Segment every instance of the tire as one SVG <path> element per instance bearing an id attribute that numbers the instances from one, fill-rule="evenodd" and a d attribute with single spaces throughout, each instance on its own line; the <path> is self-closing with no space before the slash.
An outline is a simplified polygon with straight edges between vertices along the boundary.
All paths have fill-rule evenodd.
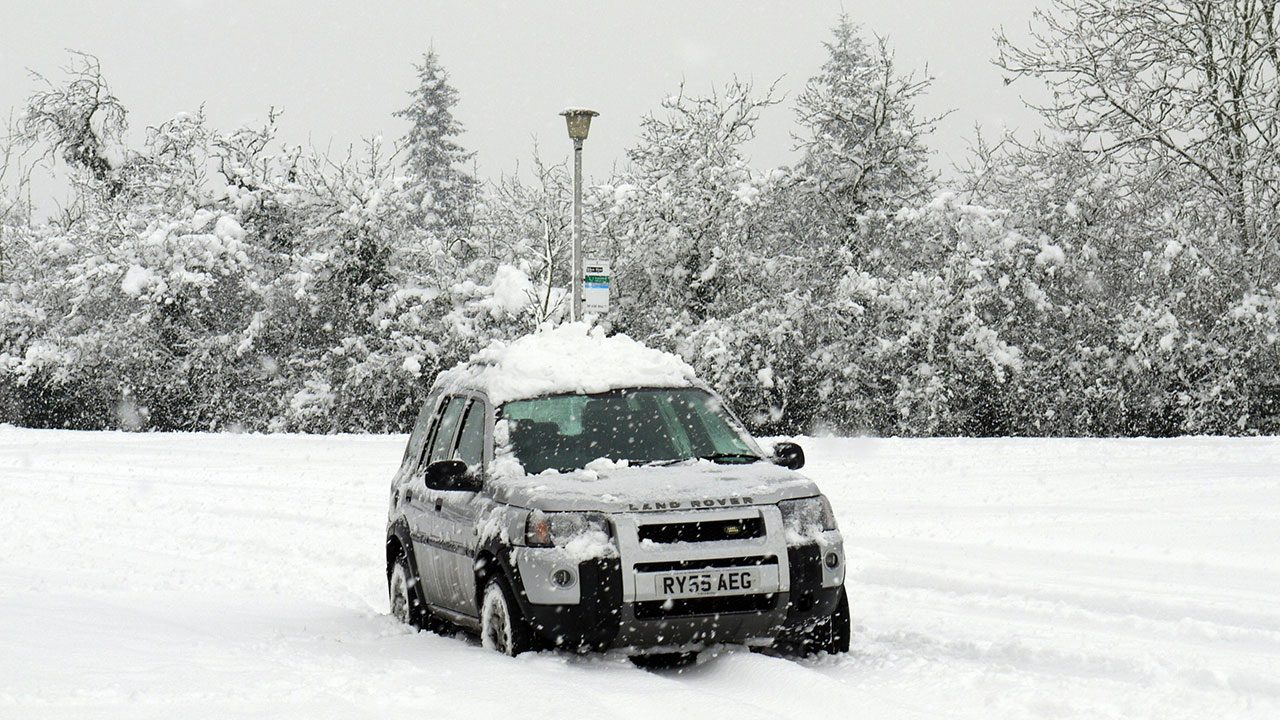
<path id="1" fill-rule="evenodd" d="M 779 645 L 785 654 L 806 657 L 816 655 L 822 652 L 834 655 L 848 652 L 850 645 L 850 614 L 846 590 L 841 587 L 836 607 L 829 616 L 818 621 L 809 627 L 793 631 Z"/>
<path id="2" fill-rule="evenodd" d="M 675 653 L 663 653 L 643 655 L 634 655 L 629 658 L 632 663 L 638 667 L 648 669 L 676 669 L 686 667 L 694 664 L 698 656 L 698 652 L 677 652 Z"/>
<path id="3" fill-rule="evenodd" d="M 841 587 L 839 598 L 836 609 L 832 613 L 827 622 L 829 633 L 826 638 L 826 645 L 818 649 L 831 654 L 840 654 L 849 652 L 851 635 L 851 625 L 850 612 L 847 595 L 845 589 Z"/>
<path id="4" fill-rule="evenodd" d="M 418 578 L 411 570 L 406 555 L 402 553 L 396 557 L 388 577 L 388 587 L 390 610 L 391 615 L 402 622 L 420 630 L 425 628 L 427 615 L 419 594 Z"/>
<path id="5" fill-rule="evenodd" d="M 496 575 L 488 578 L 482 598 L 480 639 L 484 647 L 512 656 L 534 649 L 534 640 L 531 628 L 525 620 L 508 582 L 503 576 Z"/>

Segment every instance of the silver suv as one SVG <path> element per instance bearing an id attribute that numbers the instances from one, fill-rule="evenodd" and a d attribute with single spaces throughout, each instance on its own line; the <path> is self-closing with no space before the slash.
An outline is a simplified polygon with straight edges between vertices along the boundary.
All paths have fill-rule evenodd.
<path id="1" fill-rule="evenodd" d="M 779 443 L 767 456 L 710 389 L 684 370 L 676 375 L 602 369 L 590 352 L 576 359 L 589 384 L 564 381 L 575 373 L 574 345 L 567 345 L 554 368 L 558 380 L 547 381 L 536 367 L 520 366 L 519 347 L 477 358 L 441 376 L 425 401 L 392 484 L 386 539 L 386 565 L 392 614 L 422 629 L 458 628 L 479 634 L 484 645 L 509 654 L 550 647 L 580 650 L 620 649 L 638 659 L 689 658 L 712 643 L 735 643 L 799 654 L 848 651 L 849 623 L 843 545 L 829 503 L 812 482 L 796 472 L 804 463 L 803 451 L 794 443 Z"/>

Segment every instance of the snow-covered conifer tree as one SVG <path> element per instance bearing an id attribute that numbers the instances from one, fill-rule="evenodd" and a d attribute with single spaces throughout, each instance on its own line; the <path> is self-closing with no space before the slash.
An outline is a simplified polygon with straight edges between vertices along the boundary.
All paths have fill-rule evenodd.
<path id="1" fill-rule="evenodd" d="M 393 114 L 410 122 L 410 129 L 401 142 L 403 161 L 411 182 L 407 189 L 414 207 L 410 218 L 416 225 L 448 234 L 467 234 L 472 214 L 471 206 L 477 183 L 464 166 L 474 156 L 455 141 L 463 131 L 462 125 L 453 115 L 453 108 L 458 104 L 458 92 L 449 82 L 448 74 L 432 49 L 424 55 L 422 63 L 415 66 L 419 84 L 409 92 L 411 104 Z"/>

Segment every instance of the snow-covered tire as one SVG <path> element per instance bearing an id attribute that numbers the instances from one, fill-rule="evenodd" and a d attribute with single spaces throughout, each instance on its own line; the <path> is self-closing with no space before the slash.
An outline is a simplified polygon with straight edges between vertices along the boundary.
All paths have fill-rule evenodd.
<path id="1" fill-rule="evenodd" d="M 406 556 L 402 553 L 396 557 L 388 577 L 388 589 L 391 615 L 403 623 L 422 630 L 426 624 L 425 608 L 419 598 L 417 579 L 411 571 Z"/>
<path id="2" fill-rule="evenodd" d="M 500 574 L 488 578 L 482 598 L 480 639 L 483 647 L 514 656 L 533 649 L 534 643 L 531 629 L 525 620 L 508 582 Z"/>
<path id="3" fill-rule="evenodd" d="M 851 629 L 850 611 L 846 591 L 841 587 L 836 608 L 826 622 L 827 629 L 823 646 L 815 649 L 832 654 L 848 653 L 850 645 Z"/>
<path id="4" fill-rule="evenodd" d="M 830 654 L 848 653 L 850 642 L 850 612 L 845 588 L 841 587 L 836 607 L 829 616 L 820 620 L 810 627 L 795 631 L 787 637 L 781 645 L 782 652 L 803 657 L 811 656 L 823 652 Z"/>
<path id="5" fill-rule="evenodd" d="M 641 655 L 634 655 L 629 658 L 637 667 L 648 669 L 675 669 L 689 666 L 695 663 L 698 656 L 698 652 L 678 652 L 674 653 L 664 653 Z"/>

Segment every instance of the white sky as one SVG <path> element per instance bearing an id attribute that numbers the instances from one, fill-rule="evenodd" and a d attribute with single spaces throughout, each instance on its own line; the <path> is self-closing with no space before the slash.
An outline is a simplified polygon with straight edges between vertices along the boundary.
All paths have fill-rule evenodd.
<path id="1" fill-rule="evenodd" d="M 664 0 L 404 2 L 315 0 L 303 3 L 244 0 L 139 2 L 0 0 L 0 112 L 18 109 L 35 86 L 27 68 L 57 80 L 71 48 L 98 55 L 111 88 L 127 107 L 136 143 L 145 127 L 203 104 L 213 127 L 226 132 L 246 123 L 261 124 L 270 106 L 282 107 L 282 140 L 340 150 L 366 136 L 400 137 L 407 127 L 390 113 L 404 106 L 415 80 L 412 65 L 433 45 L 461 95 L 455 113 L 467 129 L 461 143 L 477 153 L 479 175 L 490 179 L 528 162 L 536 137 L 545 159 L 560 160 L 571 150 L 559 109 L 572 104 L 599 110 L 584 152 L 587 175 L 603 178 L 637 137 L 639 121 L 684 81 L 688 93 L 703 94 L 737 76 L 764 86 L 780 76 L 787 100 L 762 118 L 757 139 L 748 149 L 754 164 L 761 168 L 793 163 L 791 99 L 825 59 L 823 44 L 842 9 L 867 30 L 889 37 L 901 70 L 928 68 L 937 81 L 919 106 L 923 115 L 952 110 L 932 139 L 940 170 L 961 159 L 976 122 L 988 130 L 1039 127 L 1038 117 L 1023 107 L 1017 94 L 1034 91 L 1024 81 L 1007 88 L 990 60 L 995 52 L 992 34 L 999 25 L 1020 33 L 1041 0 L 898 0 L 894 3 L 847 0 Z"/>

